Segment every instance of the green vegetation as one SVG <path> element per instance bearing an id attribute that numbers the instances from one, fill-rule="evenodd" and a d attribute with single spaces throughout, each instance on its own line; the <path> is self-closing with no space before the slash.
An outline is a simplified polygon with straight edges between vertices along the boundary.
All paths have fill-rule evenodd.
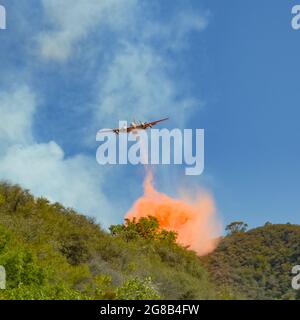
<path id="1" fill-rule="evenodd" d="M 199 259 L 196 254 L 181 247 L 176 244 L 176 234 L 159 229 L 158 221 L 151 217 L 132 222 L 128 221 L 123 225 L 117 225 L 110 228 L 111 233 L 105 232 L 93 220 L 64 207 L 57 203 L 51 205 L 45 198 L 34 198 L 29 192 L 2 182 L 0 188 L 0 264 L 6 268 L 7 276 L 7 290 L 0 290 L 0 299 L 204 299 L 215 298 L 214 289 L 208 279 L 208 274 L 205 268 L 199 263 Z"/>
<path id="2" fill-rule="evenodd" d="M 300 299 L 300 292 L 292 289 L 291 284 L 292 275 L 291 273 L 292 267 L 300 263 L 300 226 L 288 224 L 282 225 L 273 225 L 267 222 L 265 226 L 245 232 L 245 229 L 231 233 L 223 239 L 215 252 L 203 259 L 210 271 L 211 277 L 219 291 L 219 295 L 225 298 L 258 299 Z"/>
<path id="3" fill-rule="evenodd" d="M 0 264 L 6 268 L 7 278 L 7 290 L 0 290 L 0 299 L 152 299 L 300 299 L 300 293 L 291 288 L 291 270 L 294 265 L 300 264 L 300 226 L 288 224 L 284 225 L 273 225 L 269 222 L 263 227 L 247 231 L 247 225 L 239 221 L 231 223 L 226 229 L 229 234 L 222 239 L 217 249 L 210 255 L 200 258 L 193 252 L 176 244 L 176 233 L 161 230 L 157 220 L 151 217 L 130 221 L 126 220 L 125 224 L 110 226 L 110 232 L 105 231 L 91 219 L 56 203 L 51 205 L 45 198 L 34 198 L 29 192 L 6 183 L 0 183 Z"/>

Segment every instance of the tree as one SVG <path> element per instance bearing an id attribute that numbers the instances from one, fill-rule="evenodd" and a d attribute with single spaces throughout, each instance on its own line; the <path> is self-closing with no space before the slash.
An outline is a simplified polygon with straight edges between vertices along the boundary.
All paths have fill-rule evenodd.
<path id="1" fill-rule="evenodd" d="M 247 230 L 248 226 L 247 224 L 241 221 L 235 221 L 226 226 L 225 230 L 227 231 L 229 235 L 232 234 L 239 232 L 245 232 Z"/>
<path id="2" fill-rule="evenodd" d="M 120 236 L 126 241 L 137 240 L 135 239 L 142 238 L 148 240 L 164 240 L 171 243 L 175 243 L 177 236 L 176 232 L 170 231 L 165 230 L 160 228 L 157 218 L 152 216 L 142 217 L 138 221 L 134 218 L 131 220 L 125 218 L 125 224 L 121 225 L 113 225 L 109 228 L 112 235 L 115 236 Z"/>

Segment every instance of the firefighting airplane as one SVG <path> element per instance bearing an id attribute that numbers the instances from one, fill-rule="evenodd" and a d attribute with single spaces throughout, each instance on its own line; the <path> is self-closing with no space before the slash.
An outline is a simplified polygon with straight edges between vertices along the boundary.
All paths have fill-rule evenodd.
<path id="1" fill-rule="evenodd" d="M 145 130 L 149 128 L 151 128 L 161 122 L 168 120 L 170 118 L 166 118 L 158 120 L 151 122 L 139 122 L 133 121 L 128 128 L 127 126 L 126 126 L 119 128 L 105 130 L 100 130 L 99 133 L 112 132 L 113 132 L 117 135 L 120 133 L 131 133 L 129 132 L 137 133 L 137 130 Z"/>

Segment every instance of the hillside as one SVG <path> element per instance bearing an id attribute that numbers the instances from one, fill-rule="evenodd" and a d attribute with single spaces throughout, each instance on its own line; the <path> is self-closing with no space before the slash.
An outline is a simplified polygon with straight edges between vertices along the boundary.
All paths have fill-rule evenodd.
<path id="1" fill-rule="evenodd" d="M 1 183 L 0 188 L 0 264 L 6 268 L 7 276 L 7 290 L 0 290 L 0 299 L 207 299 L 216 298 L 212 284 L 208 281 L 208 273 L 200 263 L 198 257 L 194 253 L 176 245 L 175 236 L 172 232 L 159 231 L 157 221 L 150 219 L 145 219 L 140 223 L 133 223 L 126 226 L 112 226 L 111 234 L 103 230 L 92 220 L 58 204 L 50 204 L 46 199 L 33 197 L 30 193 L 17 186 Z"/>
<path id="2" fill-rule="evenodd" d="M 6 268 L 7 276 L 7 290 L 0 290 L 0 299 L 295 299 L 300 298 L 300 293 L 291 289 L 291 270 L 293 266 L 300 263 L 300 226 L 292 225 L 277 225 L 267 224 L 262 227 L 248 231 L 238 230 L 223 238 L 215 251 L 208 256 L 200 258 L 193 252 L 176 244 L 176 233 L 161 230 L 156 219 L 151 217 L 110 227 L 110 232 L 102 230 L 100 226 L 90 219 L 58 204 L 50 204 L 45 198 L 35 198 L 26 190 L 4 183 L 0 183 L 0 264 Z"/>
<path id="3" fill-rule="evenodd" d="M 254 229 L 247 232 L 236 232 L 224 238 L 216 250 L 210 255 L 204 259 L 209 269 L 213 281 L 221 292 L 226 296 L 233 296 L 248 299 L 300 299 L 300 293 L 292 289 L 291 284 L 292 276 L 291 271 L 294 265 L 300 265 L 300 226 L 288 224 L 280 225 L 273 225 L 268 222 L 265 226 Z"/>

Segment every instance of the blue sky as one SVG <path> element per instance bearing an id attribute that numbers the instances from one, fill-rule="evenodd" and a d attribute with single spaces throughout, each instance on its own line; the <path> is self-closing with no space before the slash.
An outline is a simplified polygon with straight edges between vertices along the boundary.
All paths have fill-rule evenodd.
<path id="1" fill-rule="evenodd" d="M 95 135 L 98 129 L 115 125 L 119 119 L 139 118 L 144 120 L 167 116 L 172 117 L 167 127 L 205 128 L 205 173 L 199 177 L 184 176 L 183 167 L 165 166 L 155 168 L 157 188 L 175 197 L 177 181 L 189 187 L 203 186 L 213 193 L 220 215 L 226 224 L 234 220 L 243 220 L 253 227 L 269 221 L 276 223 L 300 223 L 299 183 L 300 179 L 299 150 L 299 94 L 298 68 L 300 45 L 300 32 L 291 29 L 291 10 L 296 1 L 275 1 L 169 0 L 162 1 L 112 0 L 71 1 L 51 0 L 32 1 L 0 0 L 7 10 L 8 30 L 0 30 L 0 111 L 2 120 L 0 124 L 0 178 L 21 184 L 37 195 L 42 195 L 96 217 L 104 225 L 121 222 L 124 214 L 142 192 L 143 171 L 141 167 L 125 166 L 104 167 L 97 165 L 95 158 L 97 146 Z"/>

